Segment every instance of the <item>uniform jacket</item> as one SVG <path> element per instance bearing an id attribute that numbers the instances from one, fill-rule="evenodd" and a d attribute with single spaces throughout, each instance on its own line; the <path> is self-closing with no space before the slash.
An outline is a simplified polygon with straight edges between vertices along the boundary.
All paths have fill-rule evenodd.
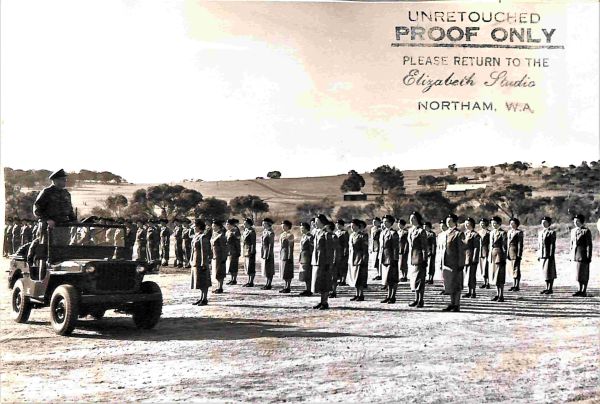
<path id="1" fill-rule="evenodd" d="M 571 233 L 570 250 L 571 260 L 577 262 L 591 262 L 592 258 L 592 238 L 591 231 L 587 227 L 583 227 L 579 228 L 575 227 L 577 228 L 572 229 Z"/>
<path id="2" fill-rule="evenodd" d="M 145 244 L 147 240 L 147 231 L 145 228 L 141 227 L 137 229 L 136 234 L 136 242 L 139 244 Z"/>
<path id="3" fill-rule="evenodd" d="M 523 252 L 523 247 L 524 237 L 523 232 L 519 229 L 511 229 L 508 233 L 508 242 L 507 240 L 508 248 L 508 258 L 511 260 L 521 259 Z"/>
<path id="4" fill-rule="evenodd" d="M 349 253 L 349 240 L 350 236 L 348 232 L 345 230 L 336 230 L 335 235 L 336 233 L 341 250 L 341 255 L 344 257 L 348 257 Z"/>
<path id="5" fill-rule="evenodd" d="M 401 229 L 397 231 L 399 238 L 399 254 L 402 255 L 407 255 L 409 246 L 408 245 L 408 230 L 406 229 Z"/>
<path id="6" fill-rule="evenodd" d="M 421 265 L 427 262 L 427 258 L 429 254 L 429 245 L 426 230 L 421 227 L 412 227 L 408 233 L 408 251 L 410 259 L 409 263 L 416 266 Z"/>
<path id="7" fill-rule="evenodd" d="M 483 259 L 489 256 L 490 242 L 490 231 L 486 229 L 481 229 L 478 234 L 479 234 L 480 240 L 480 255 Z"/>
<path id="8" fill-rule="evenodd" d="M 314 247 L 314 238 L 311 233 L 303 234 L 300 242 L 300 246 L 299 263 L 305 265 L 310 265 Z"/>
<path id="9" fill-rule="evenodd" d="M 192 254 L 190 262 L 190 265 L 195 268 L 208 268 L 212 258 L 211 243 L 210 238 L 206 234 L 202 233 L 200 234 L 196 234 L 192 239 Z"/>
<path id="10" fill-rule="evenodd" d="M 434 231 L 426 230 L 429 252 L 429 256 L 433 256 L 436 255 L 437 249 L 437 236 L 435 232 Z"/>
<path id="11" fill-rule="evenodd" d="M 400 246 L 399 235 L 395 230 L 386 228 L 382 230 L 381 237 L 380 254 L 381 258 L 380 262 L 384 265 L 390 265 L 394 261 L 398 261 L 399 259 L 400 249 L 399 251 Z"/>
<path id="12" fill-rule="evenodd" d="M 294 237 L 292 233 L 287 231 L 281 233 L 279 240 L 280 246 L 280 260 L 293 260 L 294 242 Z"/>
<path id="13" fill-rule="evenodd" d="M 330 253 L 332 256 L 329 260 L 334 263 L 341 262 L 343 261 L 342 248 L 341 244 L 335 232 L 328 232 L 328 233 L 331 238 L 332 243 L 332 247 Z"/>
<path id="14" fill-rule="evenodd" d="M 464 234 L 455 227 L 453 227 L 443 232 L 441 249 L 440 250 L 443 268 L 449 268 L 455 271 L 463 268 L 465 263 L 464 244 Z"/>
<path id="15" fill-rule="evenodd" d="M 33 212 L 36 217 L 44 221 L 49 220 L 53 220 L 58 223 L 71 222 L 76 220 L 71 201 L 71 194 L 65 189 L 60 189 L 52 185 L 41 191 L 38 195 L 33 207 Z"/>
<path id="16" fill-rule="evenodd" d="M 228 255 L 234 257 L 239 257 L 241 253 L 241 243 L 239 233 L 234 229 L 226 231 L 226 238 L 228 250 Z"/>
<path id="17" fill-rule="evenodd" d="M 368 262 L 369 256 L 368 239 L 368 235 L 364 233 L 360 232 L 355 232 L 350 235 L 350 264 L 353 266 L 359 266 L 364 264 Z"/>
<path id="18" fill-rule="evenodd" d="M 372 252 L 379 252 L 380 248 L 380 239 L 381 233 L 382 231 L 380 227 L 373 226 L 371 229 L 370 236 L 371 245 L 370 250 Z"/>
<path id="19" fill-rule="evenodd" d="M 329 265 L 333 264 L 334 254 L 334 249 L 335 247 L 333 239 L 333 233 L 327 232 L 321 229 L 316 231 L 314 237 L 314 245 L 311 265 L 316 266 L 320 266 Z"/>
<path id="20" fill-rule="evenodd" d="M 165 245 L 169 245 L 170 241 L 171 231 L 168 226 L 163 226 L 160 231 L 160 234 L 161 244 Z"/>
<path id="21" fill-rule="evenodd" d="M 172 234 L 176 241 L 178 241 L 182 239 L 182 234 L 183 228 L 180 226 L 175 226 Z"/>
<path id="22" fill-rule="evenodd" d="M 465 256 L 464 261 L 464 265 L 467 266 L 473 264 L 478 264 L 480 256 L 481 246 L 481 240 L 480 236 L 476 231 L 472 230 L 466 230 L 464 233 L 464 252 Z"/>
<path id="23" fill-rule="evenodd" d="M 248 257 L 256 255 L 256 233 L 254 229 L 244 229 L 244 230 L 241 236 L 241 239 L 244 257 Z"/>
<path id="24" fill-rule="evenodd" d="M 262 233 L 261 256 L 261 258 L 266 260 L 274 258 L 274 233 L 272 230 L 264 229 Z"/>
<path id="25" fill-rule="evenodd" d="M 496 264 L 504 263 L 506 261 L 507 251 L 507 232 L 500 228 L 499 229 L 495 229 L 490 232 L 490 258 L 489 262 Z"/>
<path id="26" fill-rule="evenodd" d="M 555 253 L 556 245 L 556 234 L 554 230 L 548 229 L 541 229 L 538 235 L 538 258 L 547 258 L 554 257 Z"/>
<path id="27" fill-rule="evenodd" d="M 227 260 L 227 243 L 226 239 L 225 232 L 221 231 L 222 232 L 213 232 L 210 242 L 211 246 L 212 258 L 219 262 L 223 262 Z"/>
<path id="28" fill-rule="evenodd" d="M 31 242 L 33 238 L 33 234 L 32 227 L 28 225 L 26 225 L 21 228 L 21 245 Z"/>

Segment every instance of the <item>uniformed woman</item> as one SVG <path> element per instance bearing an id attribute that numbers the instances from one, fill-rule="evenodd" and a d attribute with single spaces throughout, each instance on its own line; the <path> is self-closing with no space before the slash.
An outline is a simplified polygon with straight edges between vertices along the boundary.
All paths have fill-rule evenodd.
<path id="1" fill-rule="evenodd" d="M 279 291 L 281 293 L 291 293 L 291 283 L 294 276 L 294 260 L 293 256 L 294 246 L 294 237 L 291 231 L 292 227 L 292 223 L 288 220 L 284 220 L 281 225 L 282 227 L 282 232 L 279 239 L 280 245 L 280 276 L 284 281 L 284 288 Z"/>
<path id="2" fill-rule="evenodd" d="M 212 268 L 214 272 L 214 277 L 219 287 L 212 292 L 218 294 L 223 293 L 223 283 L 226 276 L 227 245 L 225 233 L 222 220 L 213 220 L 212 225 L 212 235 L 210 240 L 212 253 Z"/>
<path id="3" fill-rule="evenodd" d="M 352 219 L 350 226 L 351 232 L 349 243 L 349 253 L 350 267 L 348 279 L 352 287 L 356 288 L 356 293 L 354 297 L 349 300 L 353 301 L 364 301 L 364 296 L 363 292 L 368 273 L 368 261 L 369 257 L 368 240 L 368 236 L 363 231 L 366 227 L 366 223 L 358 219 Z"/>
<path id="4" fill-rule="evenodd" d="M 448 228 L 446 224 L 446 220 L 442 219 L 439 224 L 440 226 L 440 233 L 438 233 L 436 243 L 437 251 L 437 255 L 441 257 L 442 251 L 444 250 L 443 244 L 445 239 L 445 233 Z M 438 262 L 437 266 L 441 274 L 443 270 L 442 260 L 441 258 Z M 443 295 L 447 295 L 445 288 L 438 294 Z M 443 282 L 443 276 L 442 278 L 442 284 Z"/>
<path id="5" fill-rule="evenodd" d="M 237 285 L 237 278 L 239 267 L 239 258 L 241 251 L 240 238 L 239 231 L 236 226 L 238 222 L 237 219 L 229 218 L 226 223 L 226 235 L 225 233 L 228 253 L 226 265 L 227 272 L 231 278 L 227 285 Z"/>
<path id="6" fill-rule="evenodd" d="M 211 255 L 211 242 L 208 236 L 204 233 L 206 229 L 206 225 L 204 221 L 200 219 L 196 219 L 194 223 L 194 236 L 191 243 L 192 248 L 191 263 L 191 288 L 200 290 L 201 294 L 200 298 L 193 305 L 207 305 L 208 289 L 211 285 L 210 265 Z"/>
<path id="7" fill-rule="evenodd" d="M 328 295 L 331 289 L 331 273 L 333 262 L 334 248 L 332 234 L 325 231 L 325 227 L 330 221 L 321 213 L 315 220 L 314 237 L 314 245 L 311 263 L 312 267 L 311 291 L 320 295 L 320 303 L 312 308 L 316 309 L 324 310 L 329 309 L 328 299 Z"/>
<path id="8" fill-rule="evenodd" d="M 274 233 L 272 229 L 273 220 L 269 218 L 265 218 L 262 222 L 263 227 L 261 248 L 262 268 L 262 274 L 266 279 L 266 284 L 261 288 L 264 290 L 270 290 L 272 287 L 272 280 L 275 272 L 274 255 Z"/>
<path id="9" fill-rule="evenodd" d="M 490 289 L 489 278 L 489 255 L 490 241 L 489 220 L 486 218 L 482 218 L 479 223 L 480 227 L 479 235 L 480 239 L 480 250 L 479 269 L 481 274 L 483 278 L 483 283 L 479 288 L 486 289 Z"/>
<path id="10" fill-rule="evenodd" d="M 477 272 L 479 262 L 481 243 L 480 235 L 475 230 L 475 220 L 469 217 L 464 222 L 465 229 L 464 236 L 464 255 L 465 253 L 464 265 L 465 275 L 467 279 L 468 292 L 462 297 L 472 298 L 476 298 Z"/>
<path id="11" fill-rule="evenodd" d="M 372 280 L 381 280 L 381 269 L 379 259 L 380 241 L 381 231 L 382 231 L 381 227 L 382 225 L 380 217 L 375 217 L 372 222 L 372 226 L 370 234 L 370 253 L 373 262 L 374 268 L 377 272 L 377 275 Z"/>
<path id="12" fill-rule="evenodd" d="M 342 253 L 342 247 L 339 239 L 335 231 L 335 224 L 332 222 L 328 222 L 324 229 L 327 233 L 332 242 L 332 265 L 329 270 L 331 278 L 331 291 L 329 294 L 329 298 L 337 298 L 337 288 L 339 281 L 341 275 L 339 271 L 343 264 L 343 260 Z"/>
<path id="13" fill-rule="evenodd" d="M 416 211 L 409 216 L 409 221 L 412 226 L 408 233 L 408 276 L 410 280 L 411 291 L 415 292 L 415 300 L 408 305 L 411 307 L 424 307 L 424 295 L 427 267 L 427 261 L 429 250 L 429 245 L 426 231 L 423 227 L 423 220 L 422 215 Z"/>
<path id="14" fill-rule="evenodd" d="M 298 295 L 300 296 L 312 296 L 311 288 L 312 268 L 311 262 L 314 245 L 313 236 L 311 233 L 311 227 L 309 223 L 303 222 L 300 225 L 302 237 L 301 236 L 300 247 L 299 262 L 300 266 L 299 271 L 299 280 L 305 283 L 306 289 Z"/>
<path id="15" fill-rule="evenodd" d="M 492 283 L 494 283 L 497 289 L 497 295 L 491 300 L 494 301 L 504 302 L 504 298 L 503 294 L 506 277 L 507 236 L 507 234 L 501 227 L 502 221 L 500 217 L 494 216 L 491 222 L 492 226 L 492 230 L 490 234 L 490 257 L 489 261 L 491 266 Z"/>
<path id="16" fill-rule="evenodd" d="M 400 245 L 398 233 L 392 227 L 396 218 L 390 215 L 386 215 L 383 219 L 383 224 L 384 228 L 381 235 L 380 256 L 380 262 L 382 269 L 382 285 L 387 288 L 387 297 L 380 302 L 383 303 L 394 304 L 396 300 L 397 285 L 399 280 L 399 260 L 400 256 L 399 251 Z"/>
<path id="17" fill-rule="evenodd" d="M 451 311 L 456 312 L 460 311 L 460 304 L 461 292 L 463 287 L 464 249 L 464 235 L 457 227 L 457 223 L 458 217 L 454 214 L 450 214 L 446 219 L 446 224 L 448 228 L 443 234 L 443 240 L 441 253 L 442 267 L 442 272 L 445 290 L 450 296 L 451 300 L 449 305 L 442 311 Z"/>
<path id="18" fill-rule="evenodd" d="M 407 224 L 405 220 L 401 219 L 398 222 L 399 252 L 400 256 L 399 261 L 399 270 L 401 275 L 400 282 L 408 282 L 408 263 L 409 259 L 408 242 L 408 230 L 405 228 Z"/>
<path id="19" fill-rule="evenodd" d="M 524 242 L 523 232 L 519 229 L 520 223 L 519 219 L 513 217 L 510 221 L 510 226 L 511 228 L 508 233 L 507 240 L 508 247 L 507 260 L 507 268 L 513 279 L 513 287 L 510 288 L 511 291 L 519 291 L 521 275 L 521 262 L 523 251 L 523 240 Z"/>
<path id="20" fill-rule="evenodd" d="M 338 240 L 340 251 L 340 257 L 336 258 L 337 274 L 340 286 L 347 286 L 347 278 L 349 258 L 349 233 L 345 228 L 345 224 L 344 220 L 340 219 L 336 222 L 335 236 L 336 235 Z"/>
<path id="21" fill-rule="evenodd" d="M 572 296 L 587 297 L 587 287 L 589 279 L 589 269 L 592 258 L 592 237 L 591 232 L 585 225 L 585 216 L 581 214 L 578 214 L 573 217 L 573 221 L 575 228 L 571 230 L 570 251 L 571 260 L 575 262 L 576 276 L 577 281 L 579 284 L 579 291 L 575 292 Z"/>
<path id="22" fill-rule="evenodd" d="M 433 229 L 431 222 L 425 222 L 425 230 L 427 235 L 428 245 L 428 263 L 427 261 L 428 277 L 427 284 L 434 284 L 433 280 L 435 273 L 435 268 L 437 248 L 437 236 Z"/>
<path id="23" fill-rule="evenodd" d="M 248 277 L 247 283 L 242 286 L 246 287 L 254 287 L 254 280 L 256 272 L 256 233 L 253 226 L 255 224 L 251 218 L 246 218 L 244 221 L 244 231 L 241 236 L 244 259 L 244 265 L 245 271 Z"/>
<path id="24" fill-rule="evenodd" d="M 556 234 L 554 230 L 550 229 L 552 223 L 552 219 L 546 216 L 541 220 L 542 228 L 538 235 L 538 260 L 541 264 L 542 274 L 543 272 L 546 285 L 546 289 L 540 292 L 542 294 L 553 294 L 553 283 L 557 276 L 556 271 L 555 255 L 556 243 Z"/>
<path id="25" fill-rule="evenodd" d="M 136 235 L 135 241 L 137 245 L 136 253 L 138 261 L 147 261 L 147 253 L 146 248 L 147 240 L 146 236 L 147 230 L 144 225 L 146 224 L 140 219 L 136 222 L 137 226 Z"/>

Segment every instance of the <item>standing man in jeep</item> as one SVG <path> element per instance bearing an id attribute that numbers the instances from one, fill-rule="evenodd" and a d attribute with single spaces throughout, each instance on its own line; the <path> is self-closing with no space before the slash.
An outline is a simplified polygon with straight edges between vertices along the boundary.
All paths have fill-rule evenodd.
<path id="1" fill-rule="evenodd" d="M 67 223 L 76 221 L 76 218 L 71 201 L 71 195 L 66 189 L 67 174 L 62 168 L 48 176 L 53 184 L 41 191 L 38 195 L 34 203 L 33 210 L 35 217 L 39 220 L 37 233 L 36 235 L 40 246 L 35 253 L 37 259 L 45 263 L 47 239 L 46 235 L 47 229 L 52 229 L 57 224 Z"/>

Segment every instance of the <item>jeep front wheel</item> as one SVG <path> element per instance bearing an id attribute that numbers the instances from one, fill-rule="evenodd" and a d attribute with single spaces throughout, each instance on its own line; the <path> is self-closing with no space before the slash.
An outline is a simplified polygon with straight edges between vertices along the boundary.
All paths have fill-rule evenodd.
<path id="1" fill-rule="evenodd" d="M 23 284 L 22 279 L 18 279 L 15 283 L 13 287 L 12 294 L 12 317 L 15 322 L 20 323 L 26 323 L 31 313 L 32 305 L 27 296 L 25 296 Z"/>
<path id="2" fill-rule="evenodd" d="M 149 281 L 141 283 L 141 292 L 147 294 L 161 293 L 160 300 L 136 303 L 133 309 L 132 317 L 137 328 L 144 329 L 152 329 L 158 322 L 162 312 L 162 296 L 160 287 L 155 282 Z"/>
<path id="3" fill-rule="evenodd" d="M 71 285 L 61 285 L 53 292 L 50 304 L 50 313 L 52 326 L 56 333 L 60 335 L 67 335 L 71 334 L 75 327 L 78 318 L 79 310 L 79 294 L 76 288 Z"/>

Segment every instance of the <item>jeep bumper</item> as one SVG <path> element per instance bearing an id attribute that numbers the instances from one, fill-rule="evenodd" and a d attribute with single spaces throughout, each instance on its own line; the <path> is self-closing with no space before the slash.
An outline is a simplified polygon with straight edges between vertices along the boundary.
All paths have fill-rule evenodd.
<path id="1" fill-rule="evenodd" d="M 85 305 L 96 304 L 122 304 L 142 302 L 155 301 L 159 301 L 163 298 L 161 293 L 142 294 L 126 294 L 104 295 L 81 295 L 81 303 Z"/>

